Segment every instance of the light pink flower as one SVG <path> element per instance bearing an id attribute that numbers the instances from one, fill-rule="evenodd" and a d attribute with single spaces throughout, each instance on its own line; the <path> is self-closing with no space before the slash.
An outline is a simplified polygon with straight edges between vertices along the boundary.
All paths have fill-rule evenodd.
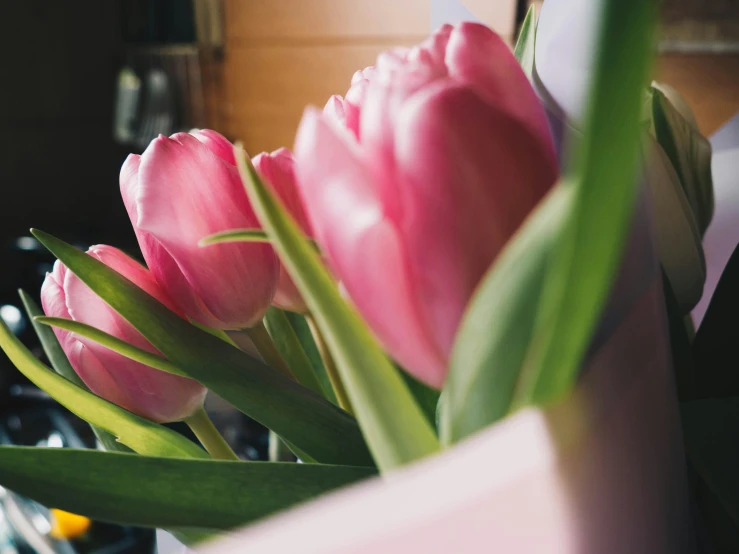
<path id="1" fill-rule="evenodd" d="M 136 414 L 157 422 L 179 421 L 194 413 L 203 403 L 207 389 L 193 380 L 165 373 L 131 360 L 88 339 L 61 329 L 53 328 L 73 368 L 92 392 Z M 52 273 L 47 274 L 41 290 L 42 307 L 46 315 L 69 319 L 90 325 L 149 352 L 160 354 L 143 336 L 61 263 L 57 260 Z M 115 270 L 174 311 L 178 310 L 147 269 L 120 251 L 110 246 L 98 245 L 90 248 L 88 254 Z"/>
<path id="2" fill-rule="evenodd" d="M 437 388 L 443 384 L 454 336 L 470 296 L 497 254 L 558 177 L 557 161 L 545 113 L 531 85 L 505 43 L 495 33 L 481 25 L 465 23 L 455 27 L 445 26 L 420 45 L 410 49 L 396 49 L 379 56 L 376 66 L 357 74 L 346 98 L 332 97 L 323 113 L 308 108 L 299 129 L 296 144 L 298 184 L 316 238 L 356 306 L 390 354 L 419 379 Z"/>

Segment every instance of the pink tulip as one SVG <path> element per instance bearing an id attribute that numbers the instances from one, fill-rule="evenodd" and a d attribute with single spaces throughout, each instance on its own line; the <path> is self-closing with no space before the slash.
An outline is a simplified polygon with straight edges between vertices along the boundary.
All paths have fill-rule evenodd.
<path id="1" fill-rule="evenodd" d="M 545 113 L 528 80 L 505 43 L 485 26 L 465 23 L 453 28 L 447 24 L 418 47 L 390 51 L 379 56 L 377 66 L 356 74 L 346 98 L 332 97 L 323 114 L 308 108 L 300 126 L 296 142 L 298 184 L 315 236 L 352 300 L 389 353 L 420 380 L 439 388 L 446 376 L 448 358 L 461 317 L 478 282 L 522 221 L 555 182 L 559 170 Z"/>
<path id="2" fill-rule="evenodd" d="M 207 390 L 194 380 L 165 373 L 126 358 L 86 338 L 55 327 L 54 331 L 73 368 L 92 392 L 136 414 L 157 422 L 179 421 L 193 414 L 203 403 Z M 160 354 L 144 337 L 61 263 L 57 260 L 52 273 L 47 274 L 41 290 L 41 299 L 45 315 L 69 319 L 90 325 L 140 348 L 156 354 Z M 98 245 L 90 248 L 88 254 L 120 273 L 171 309 L 177 311 L 176 307 L 148 270 L 122 252 L 110 246 Z"/>
<path id="3" fill-rule="evenodd" d="M 192 134 L 178 133 L 169 138 L 161 136 L 153 141 L 142 155 L 130 155 L 123 165 L 120 176 L 121 192 L 144 257 L 153 274 L 177 305 L 187 316 L 204 325 L 222 329 L 250 328 L 262 319 L 274 296 L 279 276 L 279 261 L 270 245 L 258 243 L 227 243 L 202 248 L 197 245 L 202 238 L 218 232 L 236 228 L 260 228 L 259 222 L 248 201 L 236 168 L 231 143 L 214 131 L 200 131 Z"/>
<path id="4" fill-rule="evenodd" d="M 295 219 L 303 231 L 307 236 L 312 237 L 312 231 L 297 190 L 294 168 L 295 164 L 293 155 L 287 148 L 281 148 L 269 154 L 264 152 L 252 158 L 252 163 L 259 174 L 272 188 L 281 200 L 285 208 Z M 273 300 L 273 304 L 282 309 L 303 313 L 307 308 L 300 294 L 282 265 L 276 293 Z"/>

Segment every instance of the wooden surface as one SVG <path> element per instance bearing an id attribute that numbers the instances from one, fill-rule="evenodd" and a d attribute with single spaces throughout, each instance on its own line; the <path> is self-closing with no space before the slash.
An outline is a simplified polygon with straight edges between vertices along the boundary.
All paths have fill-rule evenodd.
<path id="1" fill-rule="evenodd" d="M 373 63 L 378 53 L 393 46 L 416 44 L 427 36 L 430 25 L 429 0 L 225 0 L 225 56 L 221 62 L 210 61 L 204 72 L 206 86 L 214 89 L 205 95 L 209 110 L 209 124 L 234 140 L 242 140 L 250 153 L 292 145 L 301 115 L 306 105 L 323 106 L 331 94 L 345 94 L 353 72 Z M 655 77 L 672 85 L 680 91 L 694 110 L 702 131 L 709 135 L 739 110 L 739 55 L 664 54 L 659 61 Z M 503 32 L 508 16 L 507 0 L 485 1 L 465 0 L 471 11 Z M 498 5 L 498 12 L 490 8 Z"/>
<path id="2" fill-rule="evenodd" d="M 739 54 L 710 55 L 706 54 L 663 54 L 657 63 L 656 79 L 669 84 L 676 88 L 684 97 L 693 110 L 703 134 L 709 136 L 725 122 L 739 111 Z"/>
<path id="3" fill-rule="evenodd" d="M 345 94 L 354 72 L 374 63 L 379 53 L 394 46 L 409 46 L 421 41 L 428 35 L 430 27 L 430 1 L 423 0 L 225 0 L 225 56 L 223 62 L 223 107 L 215 113 L 220 119 L 216 127 L 233 139 L 242 140 L 250 154 L 292 145 L 300 118 L 307 105 L 323 106 L 332 94 Z M 503 35 L 511 36 L 514 26 L 515 0 L 465 0 L 465 4 L 479 18 Z"/>

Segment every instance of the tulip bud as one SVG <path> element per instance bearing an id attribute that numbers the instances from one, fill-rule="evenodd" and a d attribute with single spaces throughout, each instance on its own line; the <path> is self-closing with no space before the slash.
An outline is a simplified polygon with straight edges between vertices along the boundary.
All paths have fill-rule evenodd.
<path id="1" fill-rule="evenodd" d="M 194 380 L 162 372 L 129 359 L 91 340 L 61 329 L 53 329 L 73 368 L 90 390 L 99 396 L 145 418 L 158 422 L 180 421 L 194 413 L 203 403 L 207 390 Z M 48 316 L 70 319 L 92 326 L 149 352 L 160 354 L 134 327 L 109 306 L 58 260 L 51 273 L 47 274 L 41 290 L 41 299 L 44 312 Z M 176 307 L 148 270 L 120 251 L 110 246 L 101 245 L 91 247 L 88 254 L 115 270 L 174 311 Z"/>
<path id="2" fill-rule="evenodd" d="M 187 316 L 206 326 L 222 329 L 238 329 L 252 326 L 262 319 L 274 296 L 279 276 L 279 262 L 271 246 L 263 243 L 225 243 L 202 248 L 197 245 L 202 238 L 223 231 L 236 228 L 259 228 L 260 224 L 249 203 L 235 165 L 232 146 L 225 138 L 212 131 L 200 131 L 192 134 L 178 133 L 169 138 L 161 136 L 153 141 L 141 156 L 129 155 L 122 168 L 120 177 L 121 193 L 147 265 L 175 303 Z"/>
<path id="3" fill-rule="evenodd" d="M 287 210 L 293 217 L 306 235 L 312 237 L 312 232 L 296 187 L 294 168 L 294 158 L 291 152 L 285 148 L 281 148 L 269 154 L 263 152 L 252 159 L 253 165 L 262 178 L 269 183 Z M 278 286 L 272 303 L 279 308 L 302 313 L 306 311 L 306 305 L 297 289 L 283 266 L 281 266 Z"/>
<path id="4" fill-rule="evenodd" d="M 471 294 L 503 246 L 554 183 L 559 170 L 545 113 L 532 87 L 506 44 L 488 28 L 467 22 L 456 27 L 444 26 L 421 45 L 410 49 L 397 49 L 380 55 L 376 66 L 358 74 L 345 98 L 332 97 L 323 114 L 314 109 L 306 111 L 296 141 L 298 185 L 317 240 L 350 297 L 388 352 L 420 380 L 437 388 L 443 384 L 455 333 Z"/>

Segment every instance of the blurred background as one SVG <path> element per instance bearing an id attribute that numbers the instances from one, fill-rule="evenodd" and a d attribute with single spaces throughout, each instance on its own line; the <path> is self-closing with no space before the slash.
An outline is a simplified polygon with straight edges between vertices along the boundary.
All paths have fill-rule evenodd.
<path id="1" fill-rule="evenodd" d="M 353 72 L 373 63 L 378 53 L 395 45 L 412 45 L 424 39 L 442 13 L 445 21 L 473 17 L 486 23 L 512 44 L 531 0 L 105 0 L 27 0 L 0 4 L 0 47 L 3 75 L 0 87 L 0 127 L 3 137 L 0 152 L 0 316 L 41 357 L 41 352 L 17 296 L 18 287 L 36 296 L 52 260 L 27 233 L 34 225 L 85 248 L 94 243 L 110 243 L 135 254 L 137 245 L 119 195 L 118 172 L 128 152 L 140 153 L 154 136 L 200 127 L 214 128 L 232 140 L 242 140 L 250 154 L 292 145 L 297 125 L 306 104 L 323 105 L 331 94 L 346 92 Z M 739 111 L 739 0 L 667 0 L 663 1 L 660 52 L 654 78 L 672 84 L 689 101 L 703 134 L 712 135 Z M 0 442 L 73 446 L 90 440 L 84 428 L 64 427 L 67 414 L 46 404 L 0 354 Z M 245 457 L 264 457 L 266 445 L 242 420 L 230 420 L 240 434 L 230 436 Z M 34 551 L 3 545 L 3 513 L 0 509 L 0 554 Z M 136 536 L 132 552 L 144 552 L 145 537 Z M 132 538 L 128 532 L 108 530 L 111 536 Z M 0 506 L 8 500 L 0 487 Z M 36 508 L 25 507 L 33 520 Z"/>

